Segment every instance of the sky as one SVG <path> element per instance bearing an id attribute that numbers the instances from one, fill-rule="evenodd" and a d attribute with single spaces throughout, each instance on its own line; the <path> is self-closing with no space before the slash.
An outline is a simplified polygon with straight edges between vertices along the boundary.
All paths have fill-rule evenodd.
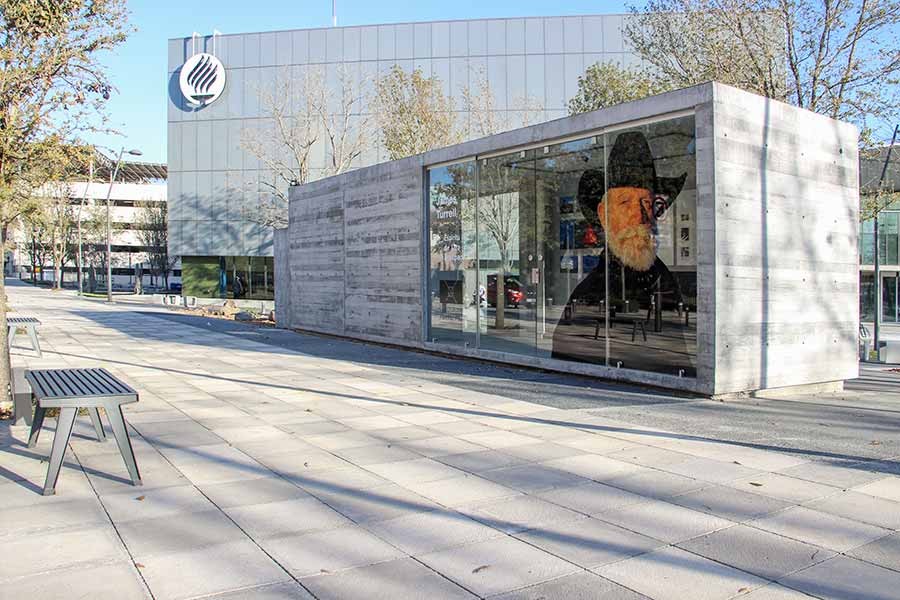
<path id="1" fill-rule="evenodd" d="M 102 60 L 108 66 L 110 78 L 118 91 L 107 105 L 111 125 L 118 135 L 95 134 L 86 140 L 106 149 L 108 155 L 122 147 L 141 150 L 141 160 L 166 163 L 167 39 L 188 36 L 195 31 L 208 36 L 215 28 L 224 34 L 331 26 L 332 2 L 328 0 L 221 0 L 217 1 L 155 0 L 128 0 L 132 23 L 136 30 L 126 42 Z M 627 12 L 628 1 L 612 1 L 568 0 L 554 3 L 543 0 L 454 0 L 437 2 L 432 0 L 336 0 L 339 26 L 451 19 L 620 13 Z"/>

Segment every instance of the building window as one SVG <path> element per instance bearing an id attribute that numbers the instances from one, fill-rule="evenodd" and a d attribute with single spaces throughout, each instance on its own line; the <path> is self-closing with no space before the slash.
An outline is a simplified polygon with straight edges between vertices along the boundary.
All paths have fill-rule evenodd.
<path id="1" fill-rule="evenodd" d="M 430 268 L 429 285 L 429 340 L 467 346 L 485 350 L 691 376 L 696 375 L 696 235 L 696 175 L 694 117 L 690 116 L 429 170 Z"/>
<path id="2" fill-rule="evenodd" d="M 477 302 L 475 290 L 476 270 L 474 213 L 475 201 L 475 162 L 465 162 L 448 166 L 430 169 L 428 175 L 429 227 L 429 292 L 430 340 L 437 343 L 474 346 L 474 335 L 477 317 Z"/>

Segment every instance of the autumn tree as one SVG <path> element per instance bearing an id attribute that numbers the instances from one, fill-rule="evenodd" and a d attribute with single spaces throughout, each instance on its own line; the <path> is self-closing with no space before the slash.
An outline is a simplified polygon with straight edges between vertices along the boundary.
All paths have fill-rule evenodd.
<path id="1" fill-rule="evenodd" d="M 301 79 L 293 80 L 286 76 L 271 90 L 263 89 L 259 91 L 262 112 L 267 122 L 265 127 L 243 130 L 241 140 L 241 147 L 260 161 L 262 168 L 271 174 L 272 180 L 260 180 L 263 191 L 259 208 L 248 218 L 266 227 L 283 228 L 288 224 L 288 190 L 291 185 L 308 183 L 314 176 L 312 166 L 315 148 L 323 148 L 325 156 L 324 167 L 318 175 L 326 177 L 339 174 L 350 169 L 372 142 L 371 116 L 363 114 L 362 106 L 365 100 L 364 83 L 356 84 L 347 69 L 339 67 L 336 72 L 336 85 L 329 87 L 321 72 L 310 69 Z"/>
<path id="2" fill-rule="evenodd" d="M 0 170 L 0 240 L 5 245 L 10 225 L 20 216 L 35 209 L 31 177 L 51 156 L 85 129 L 103 127 L 102 110 L 112 91 L 102 59 L 105 53 L 123 42 L 130 30 L 124 0 L 0 0 Z M 0 278 L 0 393 L 5 394 L 9 383 L 9 356 L 6 338 L 7 334 L 5 292 Z"/>
<path id="3" fill-rule="evenodd" d="M 506 276 L 511 266 L 511 255 L 520 238 L 519 195 L 518 191 L 509 191 L 518 187 L 517 181 L 511 170 L 498 165 L 484 166 L 479 172 L 481 183 L 477 202 L 463 205 L 462 220 L 473 225 L 477 221 L 479 230 L 485 232 L 496 248 L 498 263 L 495 304 L 495 327 L 502 330 L 505 326 Z M 512 102 L 519 117 L 516 122 L 511 121 L 510 111 L 497 110 L 495 96 L 484 71 L 480 69 L 470 74 L 470 84 L 462 92 L 463 109 L 469 113 L 468 138 L 492 135 L 518 127 L 531 125 L 542 120 L 544 107 L 536 99 L 529 97 L 515 98 Z"/>
<path id="4" fill-rule="evenodd" d="M 394 65 L 389 72 L 376 80 L 373 106 L 376 122 L 380 131 L 383 144 L 391 161 L 457 143 L 461 137 L 457 130 L 452 100 L 443 93 L 441 81 L 435 76 L 426 77 L 418 67 L 409 73 L 398 65 Z"/>
<path id="5" fill-rule="evenodd" d="M 53 287 L 61 290 L 65 266 L 77 253 L 77 220 L 79 207 L 73 205 L 73 193 L 72 182 L 83 172 L 90 153 L 90 148 L 82 145 L 56 143 L 51 145 L 52 151 L 48 148 L 44 157 L 46 161 L 33 168 L 30 174 L 32 189 L 30 193 L 30 208 L 23 216 L 24 220 L 32 225 L 32 231 L 40 231 L 43 238 L 40 242 L 48 248 L 54 270 Z"/>
<path id="6" fill-rule="evenodd" d="M 640 69 L 621 66 L 613 62 L 598 62 L 588 67 L 583 75 L 578 77 L 577 92 L 568 102 L 569 114 L 575 114 L 593 111 L 670 90 L 670 84 Z"/>

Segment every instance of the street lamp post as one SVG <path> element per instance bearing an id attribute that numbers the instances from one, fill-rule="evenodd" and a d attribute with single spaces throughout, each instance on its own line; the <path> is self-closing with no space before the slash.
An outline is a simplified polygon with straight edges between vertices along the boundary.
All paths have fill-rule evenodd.
<path id="1" fill-rule="evenodd" d="M 111 203 L 110 199 L 113 185 L 122 161 L 122 157 L 125 151 L 123 146 L 118 155 L 111 177 L 106 199 L 106 235 L 107 257 L 107 302 L 113 302 L 112 295 L 111 262 Z M 128 151 L 129 155 L 139 156 L 143 153 L 139 150 L 133 149 Z"/>
<path id="2" fill-rule="evenodd" d="M 83 276 L 84 272 L 83 265 L 83 247 L 82 224 L 82 214 L 85 203 L 92 184 L 94 167 L 94 149 L 92 146 L 89 167 L 89 174 L 88 183 L 85 188 L 81 203 L 79 207 L 77 224 L 78 226 L 78 275 L 77 279 L 78 285 L 78 296 L 83 296 Z"/>

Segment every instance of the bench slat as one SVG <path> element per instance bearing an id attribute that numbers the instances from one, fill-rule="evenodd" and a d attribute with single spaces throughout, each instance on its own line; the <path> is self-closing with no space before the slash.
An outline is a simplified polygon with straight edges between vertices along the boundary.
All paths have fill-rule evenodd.
<path id="1" fill-rule="evenodd" d="M 9 325 L 19 325 L 32 324 L 39 325 L 41 324 L 39 320 L 33 317 L 7 317 L 7 321 Z"/>
<path id="2" fill-rule="evenodd" d="M 136 396 L 137 392 L 101 367 L 94 369 L 53 369 L 31 370 L 26 373 L 26 377 L 31 384 L 36 397 L 46 399 L 80 398 L 117 396 Z"/>
<path id="3" fill-rule="evenodd" d="M 132 388 L 116 378 L 104 369 L 97 369 L 97 377 L 105 381 L 111 388 L 120 390 L 118 392 L 124 394 L 137 393 Z"/>
<path id="4" fill-rule="evenodd" d="M 100 390 L 96 385 L 92 385 L 91 381 L 84 374 L 77 371 L 66 372 L 67 377 L 72 380 L 73 384 L 83 390 L 83 394 L 97 394 Z"/>

